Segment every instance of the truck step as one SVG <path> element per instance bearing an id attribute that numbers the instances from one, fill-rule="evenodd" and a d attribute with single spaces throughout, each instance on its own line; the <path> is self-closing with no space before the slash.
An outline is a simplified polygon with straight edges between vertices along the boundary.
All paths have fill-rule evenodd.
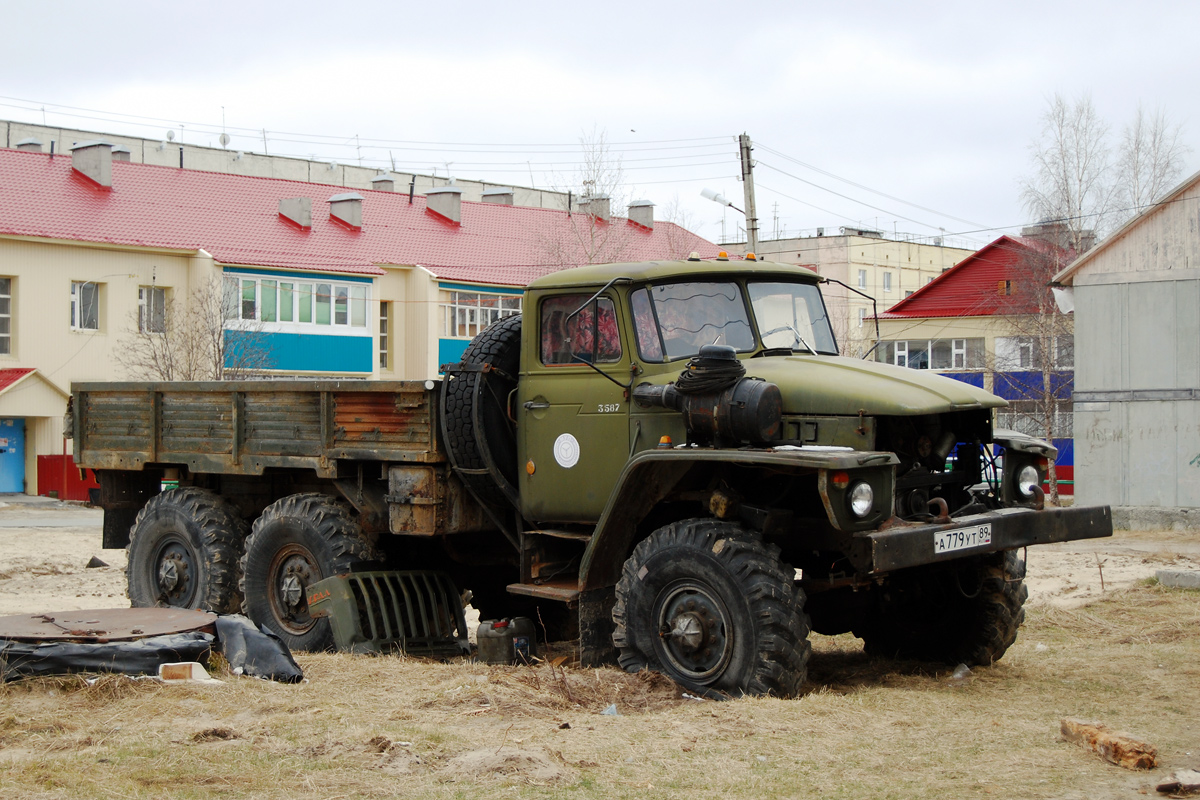
<path id="1" fill-rule="evenodd" d="M 525 584 L 519 583 L 511 584 L 506 587 L 508 593 L 554 600 L 562 602 L 573 602 L 581 595 L 576 581 L 556 581 L 542 584 Z"/>
<path id="2" fill-rule="evenodd" d="M 588 542 L 592 539 L 592 534 L 589 532 L 556 529 L 525 530 L 525 535 L 537 535 Z"/>

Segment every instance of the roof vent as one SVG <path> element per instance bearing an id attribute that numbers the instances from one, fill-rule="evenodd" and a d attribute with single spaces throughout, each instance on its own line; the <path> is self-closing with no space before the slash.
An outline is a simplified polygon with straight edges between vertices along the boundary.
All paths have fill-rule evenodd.
<path id="1" fill-rule="evenodd" d="M 449 220 L 457 223 L 461 223 L 461 188 L 454 186 L 445 186 L 426 190 L 427 208 L 437 214 Z"/>
<path id="2" fill-rule="evenodd" d="M 14 146 L 17 150 L 36 152 L 43 152 L 43 144 L 39 139 L 30 137 L 17 142 Z"/>
<path id="3" fill-rule="evenodd" d="M 514 203 L 514 189 L 510 187 L 494 187 L 494 188 L 483 190 L 481 200 L 486 203 L 500 204 L 512 206 Z"/>
<path id="4" fill-rule="evenodd" d="M 112 161 L 131 162 L 131 151 L 127 147 L 120 145 L 112 146 Z"/>
<path id="5" fill-rule="evenodd" d="M 312 228 L 312 199 L 307 197 L 281 199 L 279 203 L 279 215 L 294 224 L 304 228 Z"/>
<path id="6" fill-rule="evenodd" d="M 395 192 L 395 181 L 394 176 L 389 173 L 382 173 L 371 179 L 372 189 L 382 191 Z"/>
<path id="7" fill-rule="evenodd" d="M 358 229 L 362 228 L 362 207 L 363 197 L 357 193 L 351 192 L 336 195 L 329 198 L 331 216 L 349 226 Z"/>
<path id="8" fill-rule="evenodd" d="M 112 145 L 104 141 L 94 140 L 74 144 L 71 149 L 73 169 L 100 186 L 107 187 L 112 187 L 112 175 L 111 171 L 112 157 Z"/>
<path id="9" fill-rule="evenodd" d="M 592 195 L 580 197 L 580 208 L 582 212 L 606 221 L 610 219 L 610 199 L 609 195 Z"/>
<path id="10" fill-rule="evenodd" d="M 628 207 L 628 216 L 629 220 L 641 226 L 652 230 L 654 226 L 654 203 L 647 200 L 632 201 Z"/>

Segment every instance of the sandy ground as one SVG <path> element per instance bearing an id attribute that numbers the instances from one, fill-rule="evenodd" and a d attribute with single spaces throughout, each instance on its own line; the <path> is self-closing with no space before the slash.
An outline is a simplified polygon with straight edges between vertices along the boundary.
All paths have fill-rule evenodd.
<path id="1" fill-rule="evenodd" d="M 128 607 L 125 587 L 126 551 L 101 549 L 102 511 L 75 504 L 49 500 L 6 496 L 0 502 L 0 616 L 94 608 Z M 1028 549 L 1028 583 L 1031 603 L 1070 607 L 1082 605 L 1108 592 L 1154 576 L 1157 569 L 1200 570 L 1200 533 L 1119 531 L 1113 538 L 1041 546 Z M 95 556 L 108 566 L 89 568 L 85 565 Z"/>

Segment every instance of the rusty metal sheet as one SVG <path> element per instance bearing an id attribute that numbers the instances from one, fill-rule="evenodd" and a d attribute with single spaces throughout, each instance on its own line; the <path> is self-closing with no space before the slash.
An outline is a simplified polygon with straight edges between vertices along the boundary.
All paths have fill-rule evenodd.
<path id="1" fill-rule="evenodd" d="M 162 635 L 195 631 L 214 632 L 217 615 L 206 611 L 175 608 L 110 608 L 20 615 L 0 617 L 0 639 L 31 642 L 69 641 L 92 642 L 127 641 Z"/>

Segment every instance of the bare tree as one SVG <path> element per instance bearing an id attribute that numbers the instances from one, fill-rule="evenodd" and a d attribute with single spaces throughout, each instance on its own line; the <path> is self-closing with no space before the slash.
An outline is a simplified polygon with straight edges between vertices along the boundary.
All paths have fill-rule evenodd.
<path id="1" fill-rule="evenodd" d="M 1164 111 L 1158 109 L 1150 116 L 1139 103 L 1135 117 L 1124 129 L 1117 163 L 1120 198 L 1123 205 L 1133 214 L 1139 213 L 1159 199 L 1177 182 L 1183 171 L 1184 157 L 1191 150 L 1182 142 L 1182 125 L 1170 123 Z"/>
<path id="2" fill-rule="evenodd" d="M 182 305 L 174 298 L 167 299 L 163 313 L 148 318 L 143 312 L 132 315 L 132 335 L 114 358 L 130 379 L 195 381 L 206 380 L 235 380 L 254 376 L 272 367 L 274 361 L 268 341 L 260 322 L 239 320 L 236 286 L 227 286 L 220 277 L 213 276 L 190 292 Z"/>
<path id="3" fill-rule="evenodd" d="M 614 153 L 608 141 L 606 131 L 595 127 L 589 132 L 584 132 L 579 139 L 582 159 L 578 168 L 569 177 L 556 179 L 552 183 L 556 191 L 571 192 L 573 206 L 566 225 L 549 232 L 543 237 L 542 247 L 551 266 L 569 267 L 587 264 L 619 262 L 625 260 L 630 246 L 630 233 L 624 219 L 612 217 L 612 209 L 624 209 L 627 205 L 630 189 L 626 184 L 622 160 L 619 154 Z"/>
<path id="4" fill-rule="evenodd" d="M 1074 350 L 1074 317 L 1060 311 L 1049 287 L 1052 277 L 1066 265 L 1067 253 L 1047 244 L 1044 248 L 1027 250 L 1013 266 L 1003 291 L 1010 292 L 996 314 L 1005 317 L 1007 335 L 998 339 L 995 353 L 989 356 L 988 370 L 992 375 L 994 391 L 1009 399 L 1009 407 L 997 412 L 997 427 L 1013 429 L 1048 441 L 1072 438 Z M 1059 498 L 1057 470 L 1053 461 L 1048 470 L 1049 500 L 1057 505 Z"/>
<path id="5" fill-rule="evenodd" d="M 1085 231 L 1103 229 L 1113 198 L 1107 124 L 1100 119 L 1088 95 L 1083 95 L 1072 102 L 1056 93 L 1043 116 L 1040 136 L 1031 145 L 1034 173 L 1022 182 L 1021 193 L 1026 209 L 1040 220 L 1061 222 L 1067 233 L 1066 247 L 1078 253 L 1084 249 Z"/>
<path id="6" fill-rule="evenodd" d="M 1142 211 L 1169 190 L 1182 173 L 1184 156 L 1191 151 L 1184 142 L 1182 124 L 1173 124 L 1161 109 L 1150 116 L 1140 105 L 1132 121 L 1124 128 L 1115 161 L 1111 156 L 1108 125 L 1098 116 L 1089 96 L 1084 95 L 1071 102 L 1056 93 L 1042 117 L 1041 135 L 1031 144 L 1033 174 L 1021 182 L 1021 194 L 1027 210 L 1043 223 L 1042 228 L 1062 230 L 1061 245 L 1078 255 L 1090 247 L 1096 233 L 1104 234 L 1113 224 Z"/>

